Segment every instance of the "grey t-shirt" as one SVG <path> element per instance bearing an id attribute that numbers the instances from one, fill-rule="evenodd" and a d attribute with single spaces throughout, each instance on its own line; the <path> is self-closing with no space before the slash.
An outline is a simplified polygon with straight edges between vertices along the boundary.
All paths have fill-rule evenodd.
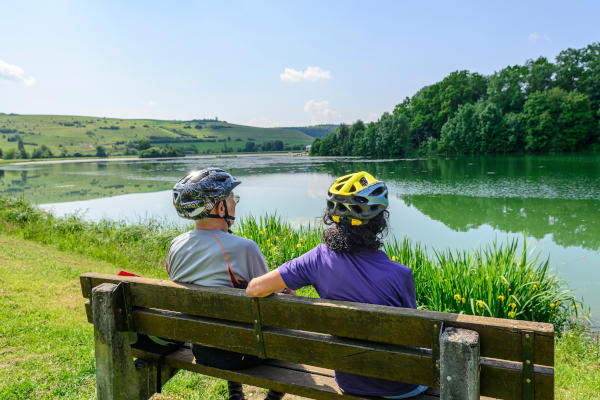
<path id="1" fill-rule="evenodd" d="M 171 243 L 166 260 L 166 268 L 171 280 L 184 283 L 190 283 L 207 286 L 219 286 L 245 288 L 252 278 L 263 275 L 269 271 L 265 259 L 258 246 L 254 241 L 217 230 L 193 230 L 176 237 Z"/>

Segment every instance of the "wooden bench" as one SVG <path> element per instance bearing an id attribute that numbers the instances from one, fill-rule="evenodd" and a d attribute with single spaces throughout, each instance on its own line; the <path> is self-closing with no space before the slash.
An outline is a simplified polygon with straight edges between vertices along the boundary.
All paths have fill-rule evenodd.
<path id="1" fill-rule="evenodd" d="M 205 287 L 160 280 L 89 273 L 80 277 L 83 296 L 91 300 L 86 303 L 87 319 L 94 324 L 97 384 L 98 399 L 146 399 L 161 390 L 161 386 L 180 369 L 310 398 L 332 400 L 344 398 L 357 399 L 362 397 L 342 392 L 333 379 L 333 370 L 439 388 L 416 399 L 460 399 L 487 398 L 548 400 L 554 398 L 554 332 L 551 324 L 509 320 L 283 295 L 257 299 L 249 297 L 240 289 Z M 196 365 L 189 346 L 164 355 L 135 344 L 138 333 L 224 349 L 271 359 L 266 364 L 246 370 L 231 371 Z"/>

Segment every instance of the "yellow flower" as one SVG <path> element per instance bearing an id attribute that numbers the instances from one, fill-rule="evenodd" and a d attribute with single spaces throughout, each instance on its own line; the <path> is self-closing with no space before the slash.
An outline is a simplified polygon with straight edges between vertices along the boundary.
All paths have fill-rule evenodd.
<path id="1" fill-rule="evenodd" d="M 277 236 L 276 235 L 275 240 L 279 240 L 279 237 Z"/>
<path id="2" fill-rule="evenodd" d="M 556 307 L 555 306 L 555 303 L 551 303 L 550 306 L 552 308 Z"/>
<path id="3" fill-rule="evenodd" d="M 461 298 L 460 294 L 456 294 L 453 296 L 456 301 L 460 302 Z"/>
<path id="4" fill-rule="evenodd" d="M 511 288 L 508 288 L 509 293 L 511 290 Z"/>
<path id="5" fill-rule="evenodd" d="M 464 304 L 466 302 L 466 298 L 464 297 L 462 297 L 461 302 Z"/>
<path id="6" fill-rule="evenodd" d="M 538 288 L 537 284 L 534 284 L 532 287 L 532 288 L 535 292 Z"/>
<path id="7" fill-rule="evenodd" d="M 262 230 L 258 232 L 260 234 L 258 235 L 263 235 L 263 231 Z"/>
<path id="8" fill-rule="evenodd" d="M 499 295 L 498 298 L 500 300 L 503 302 L 505 300 L 505 296 L 501 295 Z"/>
<path id="9" fill-rule="evenodd" d="M 476 305 L 479 309 L 479 307 L 483 308 L 484 306 L 484 302 L 482 300 L 478 300 L 476 303 Z"/>
<path id="10" fill-rule="evenodd" d="M 299 238 L 299 242 L 303 242 L 303 238 Z"/>
<path id="11" fill-rule="evenodd" d="M 519 263 L 518 261 L 517 266 L 521 266 L 522 265 L 520 261 Z"/>
<path id="12" fill-rule="evenodd" d="M 516 314 L 514 311 L 510 311 L 509 313 L 508 311 L 508 317 L 510 318 L 514 318 Z"/>
<path id="13" fill-rule="evenodd" d="M 560 300 L 558 301 L 556 301 L 556 305 L 557 307 L 560 303 Z"/>
<path id="14" fill-rule="evenodd" d="M 509 306 L 514 309 L 515 309 L 517 305 L 515 304 L 517 303 L 512 302 L 514 303 L 510 303 Z"/>
<path id="15" fill-rule="evenodd" d="M 299 243 L 295 246 L 298 248 L 302 247 L 301 246 L 301 244 Z"/>
<path id="16" fill-rule="evenodd" d="M 579 305 L 573 305 L 573 308 L 578 309 L 579 309 Z"/>
<path id="17" fill-rule="evenodd" d="M 395 262 L 398 261 L 398 256 L 397 258 L 394 254 L 391 259 L 391 260 Z"/>

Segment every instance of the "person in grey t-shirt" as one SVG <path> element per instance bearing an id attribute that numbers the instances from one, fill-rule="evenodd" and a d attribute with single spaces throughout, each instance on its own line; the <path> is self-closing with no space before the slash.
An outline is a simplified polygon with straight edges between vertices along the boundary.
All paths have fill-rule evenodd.
<path id="1" fill-rule="evenodd" d="M 251 240 L 230 234 L 230 228 L 235 218 L 235 207 L 240 198 L 233 193 L 233 189 L 241 183 L 226 172 L 217 168 L 208 168 L 192 172 L 180 180 L 173 188 L 173 202 L 178 215 L 184 218 L 195 220 L 195 229 L 178 236 L 171 242 L 166 259 L 166 269 L 172 281 L 210 286 L 221 286 L 245 289 L 249 281 L 268 272 L 266 261 L 257 244 Z M 265 361 L 257 357 L 193 344 L 192 351 L 198 363 L 221 369 L 243 369 L 255 366 Z M 241 383 L 228 382 L 229 400 L 243 400 L 244 396 Z M 267 395 L 267 400 L 281 400 L 283 393 L 270 390 Z"/>

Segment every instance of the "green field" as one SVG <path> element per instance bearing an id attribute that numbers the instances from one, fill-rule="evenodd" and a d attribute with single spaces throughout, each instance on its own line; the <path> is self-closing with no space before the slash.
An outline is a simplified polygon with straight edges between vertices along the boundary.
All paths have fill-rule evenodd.
<path id="1" fill-rule="evenodd" d="M 232 124 L 216 120 L 193 120 L 189 121 L 167 120 L 127 119 L 81 116 L 35 115 L 0 114 L 0 148 L 4 154 L 11 149 L 17 150 L 19 138 L 23 143 L 25 151 L 31 156 L 35 149 L 45 145 L 50 149 L 54 157 L 95 156 L 97 146 L 103 146 L 111 157 L 132 154 L 139 140 L 148 139 L 152 146 L 164 146 L 169 145 L 183 150 L 189 154 L 199 154 L 243 151 L 247 141 L 251 141 L 258 145 L 279 140 L 284 144 L 283 150 L 303 150 L 305 145 L 311 144 L 314 138 L 301 130 L 310 132 L 309 128 L 262 128 Z M 333 130 L 335 126 L 320 127 L 326 130 Z"/>

